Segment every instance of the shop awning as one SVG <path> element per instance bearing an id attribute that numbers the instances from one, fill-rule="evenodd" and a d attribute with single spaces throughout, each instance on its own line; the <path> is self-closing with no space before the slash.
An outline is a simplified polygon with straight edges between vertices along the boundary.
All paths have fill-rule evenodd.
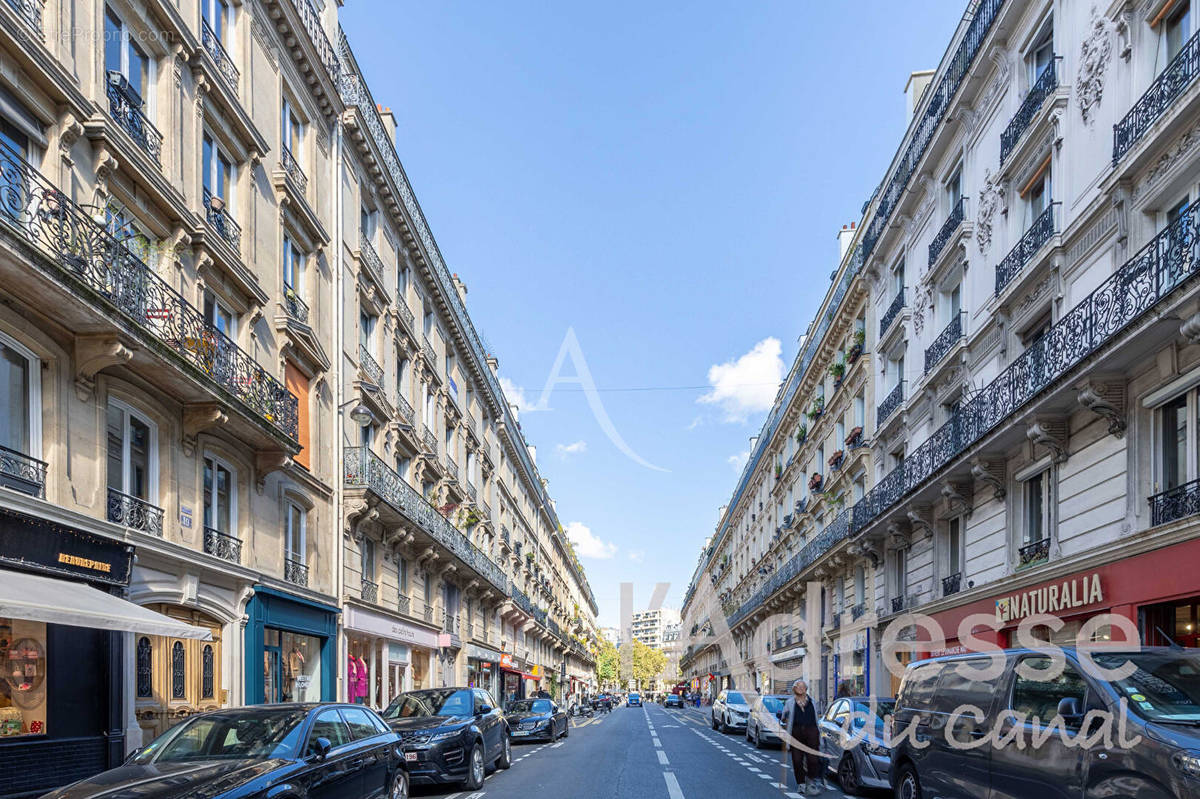
<path id="1" fill-rule="evenodd" d="M 72 626 L 203 640 L 212 640 L 210 631 L 178 621 L 120 598 L 80 583 L 8 570 L 0 570 L 0 616 Z"/>

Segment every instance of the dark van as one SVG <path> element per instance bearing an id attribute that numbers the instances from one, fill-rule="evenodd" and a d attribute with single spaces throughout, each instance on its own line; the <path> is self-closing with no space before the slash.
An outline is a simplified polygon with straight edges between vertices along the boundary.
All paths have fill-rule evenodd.
<path id="1" fill-rule="evenodd" d="M 1105 670 L 1131 663 L 1132 672 L 1125 679 L 1101 680 L 1081 664 L 1079 651 L 1063 647 L 1064 669 L 1056 675 L 1050 654 L 1032 650 L 1008 650 L 995 655 L 964 654 L 917 661 L 907 668 L 898 694 L 891 732 L 892 758 L 890 777 L 897 799 L 1099 799 L 1189 799 L 1200 796 L 1200 651 L 1148 646 L 1139 651 L 1092 650 L 1091 658 Z M 994 657 L 1004 659 L 1002 674 L 986 679 L 961 667 L 982 670 Z M 1069 744 L 1080 734 L 1100 742 L 1090 748 Z M 981 709 L 981 719 L 955 709 L 968 704 Z M 1109 746 L 1102 736 L 1105 723 L 1110 727 Z M 1129 709 L 1121 714 L 1121 699 Z M 1058 718 L 1059 730 L 1049 729 Z"/>

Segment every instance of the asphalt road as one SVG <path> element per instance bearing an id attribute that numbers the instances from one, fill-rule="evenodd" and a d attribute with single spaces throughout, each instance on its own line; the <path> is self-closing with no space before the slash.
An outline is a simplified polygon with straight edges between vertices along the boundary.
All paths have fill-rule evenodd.
<path id="1" fill-rule="evenodd" d="M 488 775 L 481 792 L 466 792 L 451 788 L 413 787 L 413 796 L 449 799 L 533 799 L 707 799 L 712 796 L 775 799 L 799 799 L 790 769 L 782 770 L 783 752 L 777 749 L 755 750 L 741 734 L 722 734 L 709 729 L 707 707 L 667 710 L 656 704 L 641 708 L 620 707 L 590 719 L 572 719 L 571 735 L 553 744 L 524 743 L 513 746 L 513 768 Z M 841 799 L 844 795 L 830 775 L 830 788 L 819 795 L 827 799 Z M 869 796 L 883 799 L 891 792 L 875 792 Z"/>

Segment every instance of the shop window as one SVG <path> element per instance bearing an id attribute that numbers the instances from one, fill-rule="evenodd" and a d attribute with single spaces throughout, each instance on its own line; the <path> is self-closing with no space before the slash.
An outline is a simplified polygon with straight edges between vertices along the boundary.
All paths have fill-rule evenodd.
<path id="1" fill-rule="evenodd" d="M 186 699 L 186 653 L 182 642 L 177 641 L 172 645 L 171 654 L 171 683 L 172 699 L 181 700 Z"/>
<path id="2" fill-rule="evenodd" d="M 0 739 L 30 735 L 45 735 L 47 731 L 47 670 L 46 627 L 44 623 L 18 619 L 0 618 L 0 661 L 4 668 L 0 690 Z"/>
<path id="3" fill-rule="evenodd" d="M 268 703 L 321 701 L 321 666 L 322 639 L 316 637 L 270 628 L 264 630 L 264 701 Z"/>
<path id="4" fill-rule="evenodd" d="M 152 697 L 153 674 L 152 653 L 152 644 L 148 637 L 142 636 L 138 642 L 136 652 L 136 694 L 139 699 Z"/>

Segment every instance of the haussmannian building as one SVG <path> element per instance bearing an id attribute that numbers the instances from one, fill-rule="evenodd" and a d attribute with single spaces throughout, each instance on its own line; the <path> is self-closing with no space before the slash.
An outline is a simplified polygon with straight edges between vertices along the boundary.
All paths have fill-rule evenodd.
<path id="1" fill-rule="evenodd" d="M 1016 625 L 1033 613 L 1053 613 L 1063 624 L 1034 631 L 1058 643 L 1125 637 L 1131 630 L 1143 644 L 1200 643 L 1200 579 L 1192 566 L 1200 556 L 1200 316 L 1197 199 L 1200 183 L 1200 45 L 1193 2 L 1165 0 L 1108 4 L 981 0 L 969 4 L 940 65 L 908 79 L 910 123 L 890 165 L 864 206 L 850 244 L 717 528 L 702 550 L 684 609 L 683 675 L 706 687 L 780 690 L 795 676 L 807 677 L 823 700 L 849 691 L 891 695 L 898 681 L 880 662 L 880 640 L 889 624 L 911 612 L 926 614 L 945 632 L 940 640 L 901 622 L 898 637 L 913 643 L 916 656 L 968 650 L 967 634 L 1002 647 L 1015 643 Z M 863 349 L 831 390 L 831 367 L 859 341 Z M 865 123 L 879 111 L 859 109 Z"/>

